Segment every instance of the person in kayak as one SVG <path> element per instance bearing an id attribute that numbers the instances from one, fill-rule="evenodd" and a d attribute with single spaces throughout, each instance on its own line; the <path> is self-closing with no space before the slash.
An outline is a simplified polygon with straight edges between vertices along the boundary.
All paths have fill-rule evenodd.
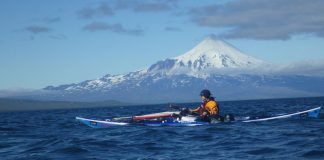
<path id="1" fill-rule="evenodd" d="M 205 89 L 200 92 L 200 96 L 202 101 L 202 104 L 198 107 L 195 109 L 186 109 L 181 113 L 179 114 L 186 114 L 199 115 L 199 116 L 198 120 L 211 122 L 212 123 L 223 121 L 222 117 L 219 114 L 219 108 L 218 104 L 215 99 L 215 98 L 210 95 L 212 95 L 210 91 L 206 89 Z"/>

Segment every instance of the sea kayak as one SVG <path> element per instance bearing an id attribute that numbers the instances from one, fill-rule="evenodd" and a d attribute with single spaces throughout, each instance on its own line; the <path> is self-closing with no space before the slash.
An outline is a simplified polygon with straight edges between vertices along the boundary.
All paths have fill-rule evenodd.
<path id="1" fill-rule="evenodd" d="M 129 117 L 123 117 L 103 120 L 89 119 L 80 117 L 76 117 L 76 120 L 90 127 L 95 128 L 107 128 L 115 126 L 136 125 L 159 126 L 191 126 L 210 125 L 211 123 L 204 121 L 199 121 L 196 116 L 191 115 L 178 117 L 173 115 L 179 114 L 179 112 L 163 112 L 157 113 L 137 116 Z M 232 122 L 242 122 L 246 123 L 253 122 L 258 122 L 278 119 L 291 118 L 293 117 L 298 118 L 318 118 L 320 113 L 321 107 L 311 109 L 297 112 L 288 114 L 282 114 L 273 116 L 258 118 L 260 117 L 235 117 Z"/>

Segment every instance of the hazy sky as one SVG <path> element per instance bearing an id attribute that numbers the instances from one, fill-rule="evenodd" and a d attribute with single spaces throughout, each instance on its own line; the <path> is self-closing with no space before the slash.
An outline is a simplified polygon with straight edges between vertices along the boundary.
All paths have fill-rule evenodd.
<path id="1" fill-rule="evenodd" d="M 106 74 L 120 74 L 145 68 L 159 60 L 180 55 L 189 50 L 210 34 L 214 34 L 230 43 L 251 56 L 273 63 L 290 63 L 298 61 L 324 59 L 324 0 L 318 0 L 182 0 L 162 0 L 158 1 L 142 0 L 108 0 L 104 1 L 76 0 L 0 0 L 0 89 L 17 89 L 22 88 L 33 89 L 42 88 L 48 85 L 55 85 L 80 82 L 85 80 L 98 78 Z"/>

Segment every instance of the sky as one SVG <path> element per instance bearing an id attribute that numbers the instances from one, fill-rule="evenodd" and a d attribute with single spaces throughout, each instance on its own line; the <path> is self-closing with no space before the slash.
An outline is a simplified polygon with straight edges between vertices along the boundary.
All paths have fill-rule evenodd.
<path id="1" fill-rule="evenodd" d="M 285 64 L 306 61 L 324 61 L 324 1 L 320 0 L 202 0 L 100 0 L 96 1 L 92 0 L 30 0 L 26 1 L 16 0 L 1 0 L 0 5 L 0 90 L 40 89 L 49 85 L 57 85 L 82 82 L 81 81 L 99 78 L 107 74 L 122 74 L 146 68 L 160 60 L 181 55 L 188 51 L 209 35 L 214 35 L 228 42 L 248 55 L 276 64 Z"/>

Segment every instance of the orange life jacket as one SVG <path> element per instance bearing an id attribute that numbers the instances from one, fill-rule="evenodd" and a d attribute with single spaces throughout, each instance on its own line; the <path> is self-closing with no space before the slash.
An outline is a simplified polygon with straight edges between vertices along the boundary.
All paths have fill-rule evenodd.
<path id="1" fill-rule="evenodd" d="M 202 113 L 206 111 L 211 115 L 215 115 L 219 114 L 219 108 L 217 102 L 214 100 L 209 100 L 207 101 L 202 103 L 201 106 L 193 110 L 193 112 L 195 112 L 201 115 L 204 114 Z"/>

